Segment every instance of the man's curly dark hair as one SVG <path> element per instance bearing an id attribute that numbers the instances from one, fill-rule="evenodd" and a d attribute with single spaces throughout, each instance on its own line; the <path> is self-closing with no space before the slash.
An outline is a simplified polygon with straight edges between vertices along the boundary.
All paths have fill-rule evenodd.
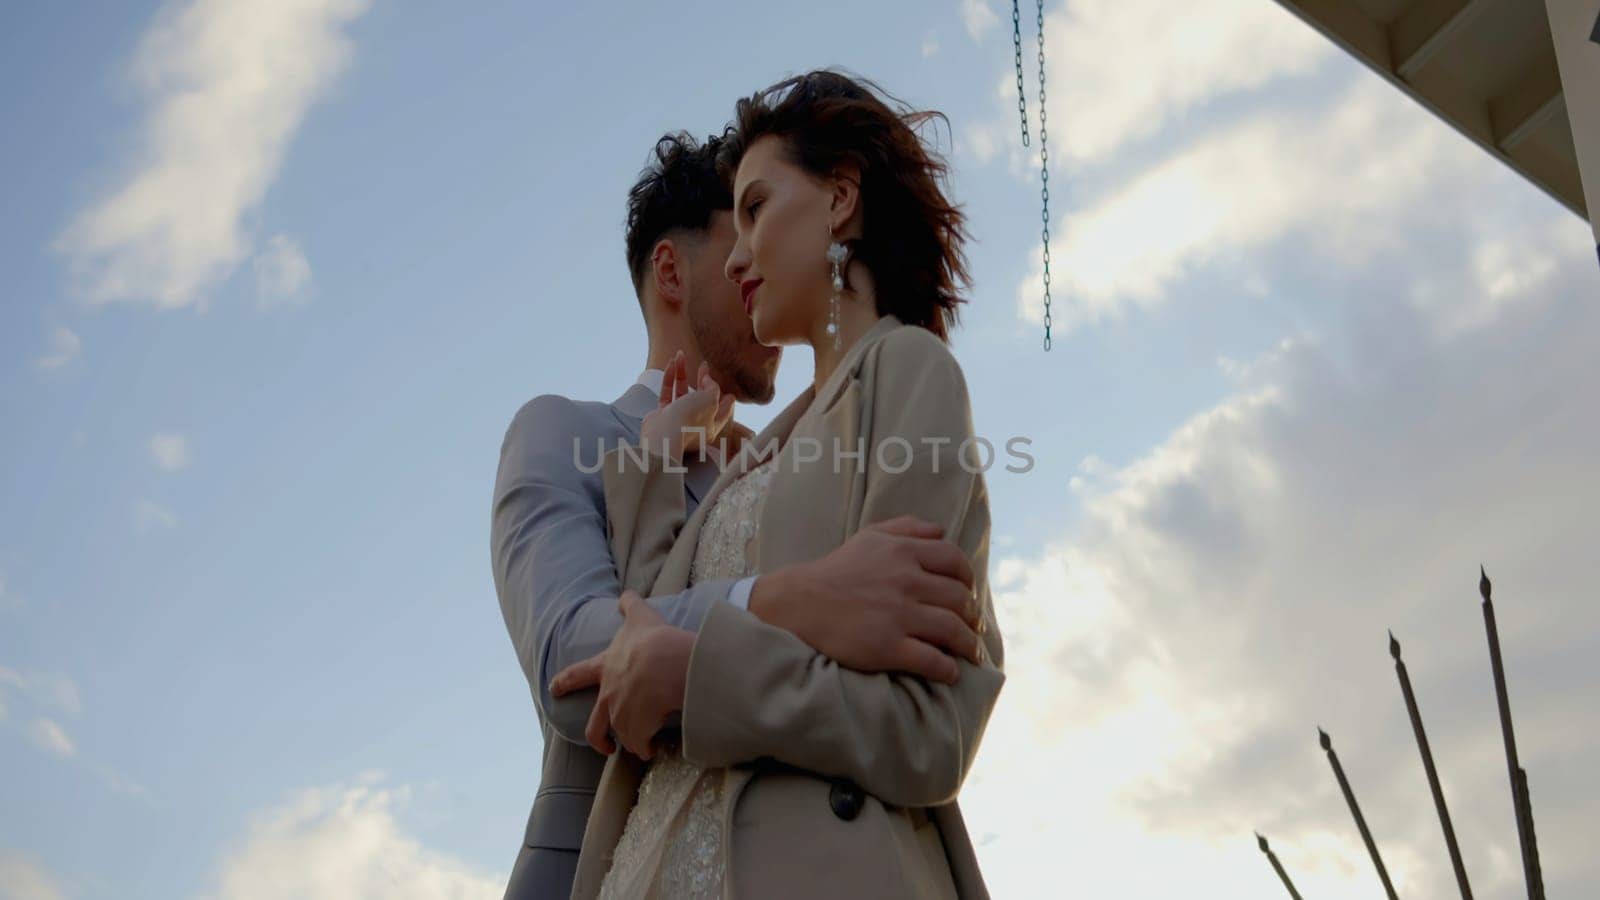
<path id="1" fill-rule="evenodd" d="M 626 255 L 636 293 L 642 305 L 644 293 L 643 287 L 651 252 L 658 241 L 674 232 L 682 232 L 698 238 L 705 234 L 715 211 L 732 209 L 731 187 L 718 173 L 716 160 L 723 139 L 712 135 L 701 144 L 685 131 L 662 135 L 653 149 L 653 157 L 628 195 L 626 226 Z"/>

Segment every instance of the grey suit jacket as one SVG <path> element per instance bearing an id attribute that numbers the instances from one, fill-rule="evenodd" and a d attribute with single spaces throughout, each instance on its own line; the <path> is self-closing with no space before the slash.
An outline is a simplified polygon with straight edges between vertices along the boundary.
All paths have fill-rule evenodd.
<path id="1" fill-rule="evenodd" d="M 534 397 L 517 412 L 504 437 L 493 496 L 490 542 L 494 581 L 505 623 L 534 698 L 544 745 L 541 780 L 506 894 L 507 900 L 567 896 L 597 784 L 607 759 L 588 745 L 583 734 L 599 689 L 552 698 L 548 687 L 554 675 L 572 663 L 602 652 L 622 625 L 616 602 L 621 589 L 611 556 L 599 461 L 605 449 L 638 442 L 642 417 L 658 404 L 649 388 L 635 384 L 613 403 L 578 401 L 550 394 Z M 648 598 L 648 603 L 674 625 L 697 631 L 711 604 L 724 602 L 734 581 L 719 578 L 677 593 Z M 691 460 L 684 483 L 686 508 L 692 511 L 719 475 L 716 464 Z"/>

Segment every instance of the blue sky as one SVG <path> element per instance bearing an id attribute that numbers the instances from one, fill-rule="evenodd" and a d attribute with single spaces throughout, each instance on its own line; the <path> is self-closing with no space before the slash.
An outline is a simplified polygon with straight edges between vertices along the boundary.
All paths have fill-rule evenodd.
<path id="1" fill-rule="evenodd" d="M 1600 429 L 1592 413 L 1600 283 L 1587 226 L 1265 0 L 1051 3 L 1048 21 L 1055 349 L 1040 350 L 1038 159 L 1020 146 L 1007 10 L 984 2 L 768 5 L 479 4 L 461 7 L 331 0 L 248 6 L 193 0 L 168 5 L 35 5 L 7 10 L 0 33 L 0 113 L 8 124 L 0 238 L 4 504 L 0 535 L 0 897 L 499 897 L 537 783 L 540 748 L 533 707 L 501 621 L 487 563 L 488 504 L 499 442 L 514 410 L 538 392 L 612 399 L 643 366 L 643 333 L 622 258 L 623 198 L 660 133 L 719 131 L 737 97 L 808 68 L 840 64 L 951 120 L 935 129 L 977 241 L 969 250 L 976 285 L 956 342 L 983 435 L 1032 439 L 1033 471 L 991 474 L 998 607 L 1011 677 L 962 800 L 996 896 L 1056 896 L 1056 880 L 1091 895 L 1279 896 L 1249 832 L 1262 828 L 1307 895 L 1367 897 L 1376 886 L 1314 739 L 1318 722 L 1332 733 L 1403 894 L 1442 894 L 1450 876 L 1385 650 L 1387 627 L 1403 641 L 1480 895 L 1510 895 L 1520 879 L 1474 588 L 1479 561 L 1491 568 L 1550 892 L 1571 894 L 1600 876 L 1583 843 L 1600 794 L 1591 772 L 1600 616 L 1592 607 Z M 808 383 L 810 359 L 790 352 L 779 381 L 780 401 Z M 1032 27 L 1024 27 L 1030 112 L 1037 106 Z M 782 404 L 738 411 L 759 428 Z"/>

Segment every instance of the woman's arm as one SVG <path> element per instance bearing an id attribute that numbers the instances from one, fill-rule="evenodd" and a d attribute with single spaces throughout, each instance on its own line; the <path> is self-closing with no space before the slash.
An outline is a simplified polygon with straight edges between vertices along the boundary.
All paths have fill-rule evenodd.
<path id="1" fill-rule="evenodd" d="M 973 760 L 1002 683 L 1003 648 L 990 600 L 987 573 L 989 526 L 988 497 L 981 471 L 962 450 L 972 431 L 966 384 L 957 364 L 943 343 L 921 328 L 902 328 L 891 332 L 865 356 L 860 378 L 872 387 L 861 425 L 868 438 L 864 496 L 853 529 L 908 513 L 940 524 L 971 560 L 984 623 L 982 662 L 957 659 L 961 671 L 954 685 L 901 673 L 863 673 L 840 666 L 788 632 L 726 605 L 709 609 L 691 657 L 683 718 L 685 758 L 701 766 L 726 766 L 767 756 L 824 775 L 849 777 L 888 804 L 931 806 L 954 800 Z M 909 457 L 898 449 L 903 441 L 912 449 Z"/>

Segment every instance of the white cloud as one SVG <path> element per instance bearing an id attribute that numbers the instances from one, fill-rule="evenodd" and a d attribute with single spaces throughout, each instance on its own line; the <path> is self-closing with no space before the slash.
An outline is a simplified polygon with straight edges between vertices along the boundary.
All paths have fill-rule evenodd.
<path id="1" fill-rule="evenodd" d="M 104 783 L 107 788 L 117 793 L 139 799 L 149 800 L 151 793 L 149 789 L 114 770 L 102 764 L 86 761 L 85 765 Z"/>
<path id="2" fill-rule="evenodd" d="M 1265 269 L 1291 257 L 1332 263 L 1355 272 L 1380 256 L 1393 261 L 1416 233 L 1440 233 L 1441 222 L 1456 230 L 1452 238 L 1478 248 L 1468 262 L 1470 301 L 1463 300 L 1460 273 L 1412 266 L 1407 301 L 1430 310 L 1440 330 L 1472 327 L 1514 296 L 1536 302 L 1556 263 L 1584 243 L 1575 222 L 1548 221 L 1535 231 L 1507 230 L 1468 202 L 1487 185 L 1515 180 L 1502 166 L 1386 83 L 1350 64 L 1331 99 L 1311 104 L 1262 91 L 1244 110 L 1212 123 L 1186 122 L 1185 113 L 1209 101 L 1273 85 L 1310 70 L 1337 53 L 1332 45 L 1276 6 L 1239 0 L 1211 0 L 1179 10 L 1093 0 L 1053 15 L 1047 29 L 1061 65 L 1051 71 L 1073 91 L 1055 92 L 1050 121 L 1067 123 L 1073 206 L 1052 216 L 1053 323 L 1058 334 L 1172 302 L 1175 287 L 1205 269 L 1223 270 L 1242 296 L 1268 297 Z M 1017 314 L 1033 327 L 1042 324 L 1042 263 L 1035 249 L 1016 291 Z M 1014 173 L 1037 180 L 1037 145 L 1030 161 L 1014 140 L 1006 141 Z M 1014 103 L 1014 80 L 1001 79 L 1009 116 Z M 1162 138 L 1135 149 L 1139 138 Z"/>
<path id="3" fill-rule="evenodd" d="M 961 14 L 965 29 L 973 41 L 981 43 L 983 39 L 999 22 L 999 18 L 985 0 L 961 0 Z"/>
<path id="4" fill-rule="evenodd" d="M 306 299 L 312 276 L 311 268 L 298 242 L 288 235 L 278 234 L 269 239 L 266 246 L 255 258 L 254 264 L 257 286 L 258 302 L 263 306 L 271 306 L 303 303 Z"/>
<path id="5" fill-rule="evenodd" d="M 75 716 L 81 714 L 82 708 L 80 693 L 76 682 L 67 675 L 35 672 L 23 673 L 0 664 L 0 698 L 4 697 L 8 689 L 15 690 L 28 696 L 37 704 Z"/>
<path id="6" fill-rule="evenodd" d="M 1282 78 L 1311 72 L 1338 53 L 1332 44 L 1277 5 L 1249 0 L 1208 0 L 1185 4 L 1131 3 L 1120 0 L 1078 0 L 1046 16 L 1046 72 L 1049 82 L 1047 118 L 1058 141 L 1051 145 L 1052 160 L 1083 164 L 1111 161 L 1129 143 L 1157 135 L 1190 112 L 1215 99 L 1259 88 Z M 1032 126 L 1037 128 L 1037 62 L 1029 47 L 1037 48 L 1037 31 L 1031 40 L 1024 35 L 1024 74 Z M 997 80 L 998 116 L 1007 121 L 1016 119 L 1015 67 L 1008 65 Z M 1036 140 L 1033 162 L 1020 167 L 1021 172 L 1038 172 Z"/>
<path id="7" fill-rule="evenodd" d="M 924 37 L 921 47 L 921 56 L 925 59 L 931 58 L 939 52 L 940 47 L 938 37 L 936 33 L 930 31 Z"/>
<path id="8" fill-rule="evenodd" d="M 1600 489 L 1600 423 L 1590 413 L 1600 331 L 1592 256 L 1554 253 L 1548 272 L 1503 283 L 1467 268 L 1444 286 L 1475 314 L 1459 323 L 1404 295 L 1364 294 L 1350 299 L 1351 334 L 1295 338 L 1234 369 L 1237 393 L 1185 423 L 1156 448 L 1119 468 L 1087 461 L 1076 492 L 1085 505 L 1083 525 L 1037 558 L 1000 560 L 995 581 L 1009 677 L 962 802 L 996 896 L 1053 896 L 1061 884 L 1083 895 L 1278 898 L 1284 895 L 1251 832 L 1264 832 L 1305 897 L 1370 897 L 1378 884 L 1315 735 L 1318 723 L 1329 731 L 1402 896 L 1449 896 L 1455 888 L 1387 648 L 1388 627 L 1401 639 L 1475 891 L 1482 897 L 1515 894 L 1521 879 L 1476 584 L 1480 561 L 1496 580 L 1496 603 L 1523 763 L 1529 773 L 1548 892 L 1581 895 L 1600 878 L 1600 865 L 1587 847 L 1600 788 L 1592 776 L 1600 610 L 1590 602 Z M 1572 221 L 1552 206 L 1550 228 L 1530 227 L 1530 247 Z M 1497 235 L 1485 234 L 1462 256 L 1495 259 Z"/>
<path id="9" fill-rule="evenodd" d="M 135 506 L 135 523 L 139 533 L 147 533 L 157 528 L 174 528 L 177 524 L 177 517 L 172 511 L 154 501 L 147 499 L 140 499 Z"/>
<path id="10" fill-rule="evenodd" d="M 1583 259 L 1593 254 L 1590 234 L 1583 221 L 1564 216 L 1525 228 L 1505 229 L 1481 235 L 1463 272 L 1436 273 L 1413 284 L 1409 297 L 1412 303 L 1428 311 L 1444 334 L 1480 328 L 1503 313 L 1506 306 L 1519 303 L 1539 303 L 1549 300 L 1548 284 L 1559 274 L 1563 261 Z M 1476 286 L 1476 290 L 1462 290 L 1462 280 Z"/>
<path id="11" fill-rule="evenodd" d="M 38 718 L 30 725 L 29 736 L 41 749 L 64 758 L 76 756 L 77 749 L 74 743 L 61 725 L 52 719 Z"/>
<path id="12" fill-rule="evenodd" d="M 342 29 L 366 10 L 369 0 L 298 0 L 270 3 L 236 3 L 225 0 L 193 0 L 164 10 L 141 41 L 130 75 L 150 102 L 139 156 L 124 179 L 75 219 L 57 241 L 56 248 L 66 254 L 86 296 L 94 303 L 131 302 L 169 308 L 206 305 L 206 293 L 251 255 L 252 238 L 243 222 L 260 204 L 310 106 L 324 94 L 348 61 L 351 46 Z"/>
<path id="13" fill-rule="evenodd" d="M 451 900 L 455 898 L 499 898 L 506 882 L 502 875 L 482 872 L 461 861 L 429 849 L 405 833 L 395 813 L 410 800 L 408 787 L 383 787 L 380 775 L 366 775 L 352 784 L 301 790 L 281 806 L 257 818 L 246 837 L 220 864 L 207 900 L 275 900 L 286 896 L 309 900 Z"/>
<path id="14" fill-rule="evenodd" d="M 176 433 L 158 433 L 149 438 L 148 449 L 154 463 L 165 471 L 176 471 L 189 465 L 192 460 L 192 455 L 186 436 Z"/>
<path id="15" fill-rule="evenodd" d="M 81 340 L 77 334 L 65 327 L 56 327 L 51 334 L 50 349 L 48 354 L 36 360 L 36 365 L 42 369 L 55 369 L 66 365 L 77 358 L 81 351 Z"/>
<path id="16" fill-rule="evenodd" d="M 42 696 L 53 706 L 71 715 L 79 715 L 82 711 L 82 705 L 76 681 L 64 675 L 56 674 L 36 677 Z"/>
<path id="17" fill-rule="evenodd" d="M 966 148 L 971 154 L 975 165 L 983 166 L 992 160 L 999 154 L 1001 137 L 998 127 L 992 124 L 976 123 L 965 128 L 964 132 L 967 138 Z"/>
<path id="18" fill-rule="evenodd" d="M 71 678 L 63 674 L 32 672 L 23 673 L 0 664 L 0 720 L 6 720 L 8 693 L 13 692 L 26 697 L 36 709 L 78 716 L 83 712 L 78 684 Z M 50 716 L 38 716 L 25 728 L 19 729 L 40 749 L 58 757 L 72 759 L 98 777 L 111 791 L 146 800 L 150 793 L 146 788 L 107 766 L 84 756 L 63 725 Z"/>
<path id="19" fill-rule="evenodd" d="M 1509 296 L 1537 296 L 1522 289 L 1550 273 L 1549 264 L 1529 261 L 1566 253 L 1578 236 L 1572 222 L 1553 221 L 1544 236 L 1557 242 L 1544 248 L 1528 234 L 1484 234 L 1504 222 L 1471 215 L 1464 199 L 1510 173 L 1377 78 L 1353 79 L 1330 107 L 1307 110 L 1265 110 L 1207 134 L 1149 166 L 1065 218 L 1052 235 L 1052 281 L 1067 302 L 1056 305 L 1062 331 L 1090 322 L 1117 318 L 1136 308 L 1154 308 L 1169 301 L 1172 287 L 1203 266 L 1259 258 L 1272 247 L 1354 269 L 1445 222 L 1480 248 L 1472 267 L 1493 287 L 1475 298 L 1480 316 Z M 1039 263 L 1018 285 L 1018 315 L 1032 323 L 1043 320 Z M 1432 296 L 1420 282 L 1412 301 L 1449 308 L 1454 319 L 1466 315 L 1459 296 Z M 1261 294 L 1260 272 L 1240 265 L 1231 274 L 1250 293 Z"/>
<path id="20" fill-rule="evenodd" d="M 45 868 L 30 857 L 14 850 L 0 849 L 0 900 L 65 900 L 66 895 L 52 876 Z"/>

